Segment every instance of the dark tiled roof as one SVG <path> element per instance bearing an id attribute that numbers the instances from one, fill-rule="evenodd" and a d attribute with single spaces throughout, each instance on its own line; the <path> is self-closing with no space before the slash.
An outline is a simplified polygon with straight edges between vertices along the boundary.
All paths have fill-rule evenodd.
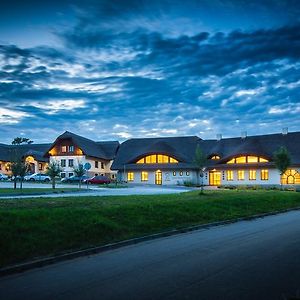
<path id="1" fill-rule="evenodd" d="M 13 160 L 16 155 L 24 157 L 29 155 L 33 156 L 36 160 L 41 161 L 48 161 L 48 159 L 44 157 L 43 156 L 45 152 L 50 146 L 50 144 L 32 144 L 14 145 L 10 145 L 0 144 L 0 160 L 3 161 L 9 161 Z"/>
<path id="2" fill-rule="evenodd" d="M 220 140 L 203 140 L 195 136 L 187 137 L 154 138 L 134 139 L 130 139 L 121 144 L 111 169 L 122 170 L 125 166 L 137 169 L 144 167 L 133 165 L 139 158 L 152 153 L 160 153 L 169 155 L 175 157 L 182 163 L 180 167 L 187 166 L 192 167 L 197 143 L 208 158 L 214 155 L 219 155 L 222 159 L 208 161 L 208 165 L 220 165 L 224 164 L 233 157 L 241 155 L 251 155 L 260 156 L 272 160 L 274 152 L 280 147 L 283 146 L 287 148 L 291 156 L 292 164 L 300 164 L 300 132 L 293 132 L 285 135 L 281 134 L 274 134 L 266 135 L 231 138 L 224 138 Z M 176 168 L 175 164 L 171 166 L 167 165 L 164 166 L 160 165 L 161 168 Z M 151 164 L 146 167 L 151 169 Z"/>
<path id="3" fill-rule="evenodd" d="M 66 131 L 57 138 L 53 144 L 49 147 L 48 151 L 59 141 L 65 139 L 70 139 L 82 150 L 84 154 L 88 156 L 110 160 L 114 158 L 119 145 L 118 141 L 96 142 L 86 138 L 67 131 Z"/>
<path id="4" fill-rule="evenodd" d="M 188 136 L 186 137 L 176 137 L 154 138 L 148 138 L 130 139 L 122 143 L 120 146 L 115 159 L 112 166 L 112 169 L 123 169 L 125 164 L 131 164 L 135 162 L 140 158 L 144 156 L 156 153 L 165 154 L 176 158 L 179 162 L 184 163 L 191 164 L 193 160 L 195 151 L 197 144 L 201 139 L 196 136 Z"/>
<path id="5" fill-rule="evenodd" d="M 249 155 L 254 155 L 263 157 L 272 160 L 274 153 L 279 147 L 283 146 L 287 148 L 291 156 L 292 164 L 300 164 L 300 132 L 293 132 L 285 135 L 281 134 L 275 134 L 255 136 L 250 136 L 243 138 L 240 137 L 236 138 L 228 138 L 217 140 L 200 141 L 200 147 L 203 147 L 205 152 L 208 156 L 212 154 L 217 154 L 222 158 L 218 161 L 214 161 L 215 164 L 220 164 L 225 163 L 233 157 L 235 156 L 248 154 Z M 211 147 L 207 147 L 206 142 Z"/>

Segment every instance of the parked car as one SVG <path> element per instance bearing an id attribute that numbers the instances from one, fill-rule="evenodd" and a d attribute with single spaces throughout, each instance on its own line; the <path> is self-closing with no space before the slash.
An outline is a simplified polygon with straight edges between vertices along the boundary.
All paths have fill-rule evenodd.
<path id="1" fill-rule="evenodd" d="M 8 176 L 4 174 L 0 173 L 0 180 L 7 180 L 8 178 Z"/>
<path id="2" fill-rule="evenodd" d="M 100 175 L 96 176 L 94 176 L 91 178 L 84 180 L 85 183 L 96 184 L 109 184 L 111 181 L 108 177 Z"/>
<path id="3" fill-rule="evenodd" d="M 24 178 L 25 181 L 36 181 L 49 182 L 51 179 L 48 175 L 40 173 L 35 173 L 31 175 L 26 175 Z"/>
<path id="4" fill-rule="evenodd" d="M 61 179 L 61 182 L 64 183 L 78 183 L 80 181 L 80 177 L 73 175 L 75 176 L 66 177 Z M 90 178 L 86 175 L 84 175 L 81 177 L 81 181 L 83 181 L 88 179 Z"/>

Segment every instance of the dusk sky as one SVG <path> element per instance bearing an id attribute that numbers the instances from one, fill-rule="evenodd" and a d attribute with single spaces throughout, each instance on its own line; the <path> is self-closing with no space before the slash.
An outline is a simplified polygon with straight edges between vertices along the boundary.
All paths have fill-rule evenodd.
<path id="1" fill-rule="evenodd" d="M 219 132 L 225 137 L 239 136 L 242 130 L 251 135 L 281 132 L 283 127 L 288 127 L 290 131 L 300 131 L 300 1 L 294 0 L 197 0 L 162 0 L 54 1 L 1 1 L 0 8 L 0 143 L 10 143 L 15 136 L 29 137 L 36 143 L 51 142 L 66 129 L 94 140 L 116 140 L 123 141 L 131 137 L 143 137 L 197 135 L 205 139 L 214 138 Z"/>

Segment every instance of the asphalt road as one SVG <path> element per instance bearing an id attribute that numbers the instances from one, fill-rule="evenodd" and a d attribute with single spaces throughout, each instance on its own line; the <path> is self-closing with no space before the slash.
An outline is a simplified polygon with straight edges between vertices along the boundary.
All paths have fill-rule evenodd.
<path id="1" fill-rule="evenodd" d="M 255 300 L 264 299 L 286 299 L 300 292 L 300 210 L 256 220 L 231 224 L 150 241 L 135 245 L 125 247 L 88 257 L 83 257 L 0 279 L 0 299 L 73 299 L 102 299 L 128 299 L 132 300 L 139 299 L 206 299 L 232 299 L 236 300 L 247 299 Z"/>

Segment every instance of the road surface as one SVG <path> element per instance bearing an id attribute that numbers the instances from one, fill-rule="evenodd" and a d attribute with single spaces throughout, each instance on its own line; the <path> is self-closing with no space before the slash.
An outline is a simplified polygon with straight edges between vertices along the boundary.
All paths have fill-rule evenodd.
<path id="1" fill-rule="evenodd" d="M 131 299 L 170 299 L 175 300 L 189 299 L 220 300 L 228 299 L 236 300 L 247 299 L 251 300 L 268 299 L 288 299 L 300 292 L 300 211 L 294 211 L 288 213 L 201 230 L 146 242 L 113 250 L 95 255 L 80 258 L 6 277 L 0 279 L 0 299 L 8 300 L 13 299 L 69 299 L 75 300 L 80 299 L 114 300 Z"/>

